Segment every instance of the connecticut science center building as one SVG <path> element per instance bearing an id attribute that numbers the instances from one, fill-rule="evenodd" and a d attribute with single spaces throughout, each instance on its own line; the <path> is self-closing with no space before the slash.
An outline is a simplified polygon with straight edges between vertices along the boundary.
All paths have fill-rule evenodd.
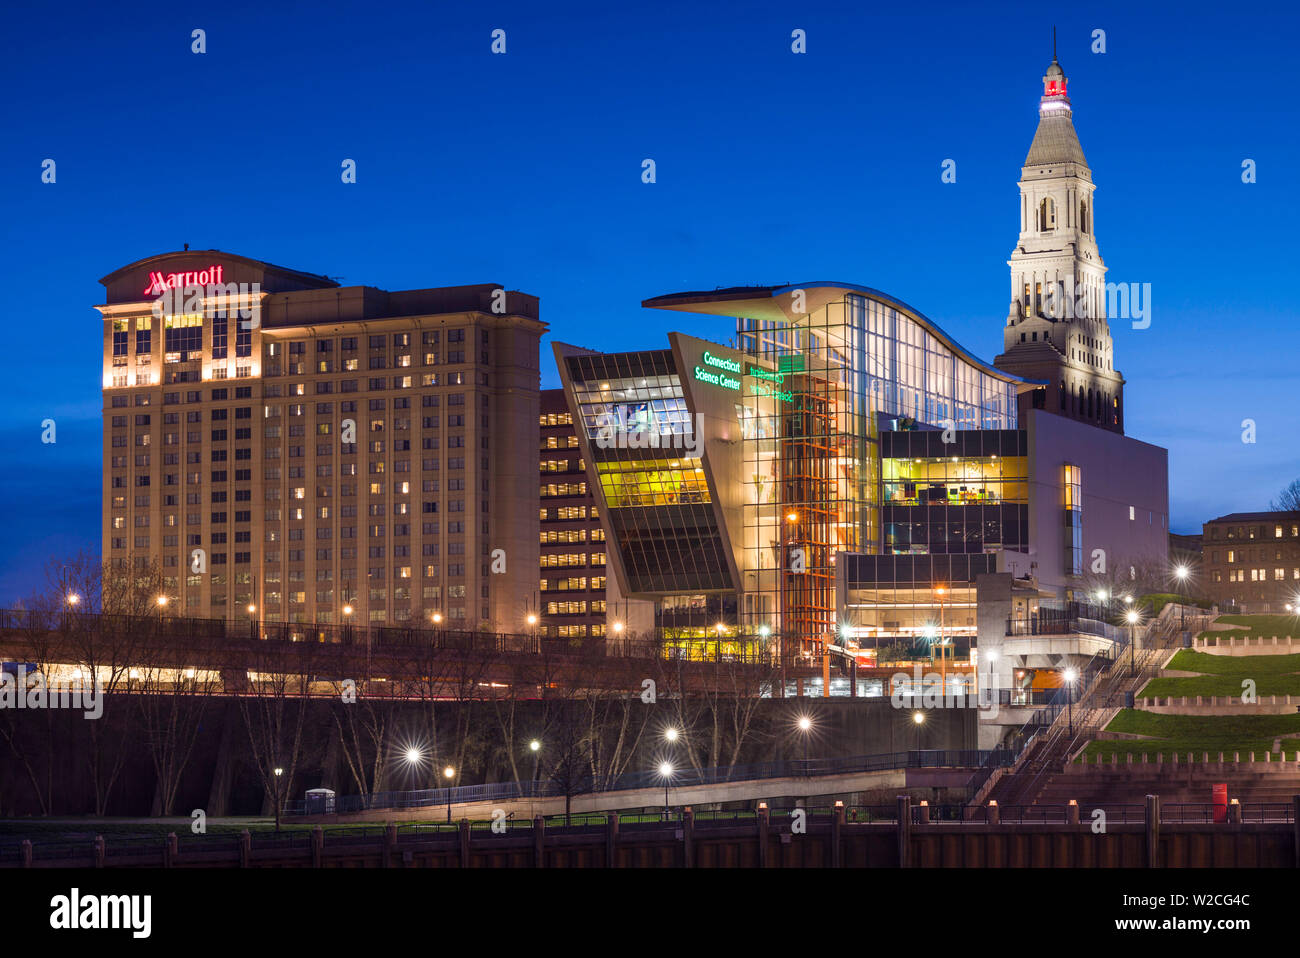
<path id="1" fill-rule="evenodd" d="M 557 365 L 609 541 L 609 636 L 657 630 L 665 639 L 708 656 L 766 647 L 804 658 L 834 647 L 848 653 L 938 633 L 941 642 L 997 648 L 1014 617 L 1076 613 L 1095 580 L 1138 563 L 1167 560 L 1167 453 L 1123 435 L 1123 378 L 1115 368 L 1092 211 L 1094 185 L 1072 124 L 1064 74 L 1054 61 L 1045 77 L 1039 124 L 1021 176 L 1020 236 L 1011 261 L 1012 296 L 996 364 L 980 361 L 922 313 L 888 294 L 850 283 L 822 282 L 677 293 L 646 300 L 644 307 L 733 318 L 736 349 L 677 333 L 643 351 L 611 354 L 554 343 Z M 1052 301 L 1066 290 L 1094 290 L 1093 307 L 1062 317 Z"/>

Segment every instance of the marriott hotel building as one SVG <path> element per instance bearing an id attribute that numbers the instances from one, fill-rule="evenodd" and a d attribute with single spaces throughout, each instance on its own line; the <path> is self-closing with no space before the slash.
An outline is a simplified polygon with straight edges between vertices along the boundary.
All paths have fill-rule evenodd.
<path id="1" fill-rule="evenodd" d="M 390 292 L 367 286 L 343 287 L 328 278 L 218 251 L 183 251 L 136 261 L 106 276 L 103 314 L 103 554 L 115 567 L 158 568 L 178 614 L 243 620 L 398 625 L 443 622 L 447 627 L 518 631 L 538 582 L 537 473 L 539 299 L 492 284 Z"/>

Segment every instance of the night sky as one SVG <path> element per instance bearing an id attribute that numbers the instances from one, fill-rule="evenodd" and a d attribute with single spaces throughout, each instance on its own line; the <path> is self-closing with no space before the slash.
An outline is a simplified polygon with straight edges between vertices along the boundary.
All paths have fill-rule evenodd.
<path id="1" fill-rule="evenodd" d="M 1152 283 L 1154 316 L 1148 330 L 1113 321 L 1116 367 L 1127 377 L 1127 434 L 1169 448 L 1172 529 L 1189 533 L 1223 512 L 1260 509 L 1300 472 L 1296 419 L 1295 224 L 1298 196 L 1293 5 L 1184 3 L 1135 11 L 1130 3 L 1092 4 L 1085 15 L 1051 5 L 914 4 L 899 13 L 820 3 L 656 4 L 362 4 L 139 4 L 129 16 L 106 4 L 10 5 L 0 32 L 0 184 L 7 348 L 0 356 L 4 463 L 0 533 L 0 606 L 40 586 L 47 558 L 99 547 L 101 460 L 101 277 L 129 262 L 190 243 L 391 290 L 490 282 L 538 295 L 553 338 L 604 350 L 663 346 L 669 328 L 721 341 L 734 333 L 728 320 L 643 311 L 641 299 L 687 289 L 829 280 L 870 285 L 913 305 L 986 361 L 1000 352 L 1009 291 L 1007 259 L 1018 237 L 1018 172 L 1032 138 L 1055 19 L 1078 132 L 1098 186 L 1095 229 L 1111 282 Z M 547 338 L 543 345 L 543 386 L 557 384 Z M 207 53 L 191 54 L 192 29 L 207 30 Z M 357 161 L 357 184 L 340 182 L 342 160 Z M 790 52 L 793 29 L 807 31 L 807 54 Z M 56 419 L 57 443 L 40 443 L 44 418 Z M 1256 160 L 1258 183 L 1242 184 L 1242 160 Z M 657 183 L 641 183 L 642 159 L 656 160 Z M 495 28 L 506 30 L 506 55 L 489 52 Z M 957 183 L 940 182 L 943 160 L 957 161 Z M 44 159 L 57 161 L 56 184 L 40 182 Z M 1105 29 L 1107 53 L 1089 52 L 1095 28 Z M 1257 443 L 1241 442 L 1243 419 L 1256 421 Z"/>

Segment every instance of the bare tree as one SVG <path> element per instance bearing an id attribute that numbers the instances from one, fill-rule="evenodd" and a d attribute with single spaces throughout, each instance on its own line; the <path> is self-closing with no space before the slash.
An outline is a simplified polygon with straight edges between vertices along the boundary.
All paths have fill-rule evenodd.
<path id="1" fill-rule="evenodd" d="M 1270 502 L 1270 511 L 1300 511 L 1300 479 L 1294 480 L 1280 492 L 1278 498 Z"/>
<path id="2" fill-rule="evenodd" d="M 156 598 L 162 594 L 162 576 L 158 566 L 114 566 L 84 551 L 68 562 L 50 561 L 46 576 L 65 611 L 61 632 L 66 656 L 72 661 L 83 681 L 94 684 L 103 702 L 103 715 L 86 726 L 91 743 L 88 752 L 89 775 L 94 793 L 95 815 L 106 815 L 111 794 L 124 765 L 134 726 L 134 710 L 114 707 L 117 695 L 129 691 L 132 669 L 138 667 L 146 637 L 158 628 L 160 609 Z"/>
<path id="3" fill-rule="evenodd" d="M 388 739 L 389 717 L 396 704 L 361 695 L 353 701 L 346 700 L 340 686 L 331 706 L 331 715 L 336 736 L 350 774 L 362 798 L 385 789 L 388 766 Z"/>
<path id="4" fill-rule="evenodd" d="M 566 698 L 556 709 L 551 727 L 547 751 L 548 765 L 548 779 L 565 797 L 565 824 L 571 824 L 571 807 L 573 795 L 580 793 L 589 780 L 588 772 L 590 759 L 588 718 L 582 703 Z"/>
<path id="5" fill-rule="evenodd" d="M 277 832 L 287 791 L 292 786 L 302 753 L 304 721 L 309 703 L 307 697 L 314 674 L 314 654 L 318 647 L 316 642 L 281 642 L 268 640 L 260 643 L 251 661 L 253 675 L 248 691 L 237 698 L 249 739 L 252 757 L 267 799 L 273 804 Z"/>
<path id="6" fill-rule="evenodd" d="M 220 671 L 202 667 L 210 658 L 206 655 L 199 655 L 200 666 L 187 667 L 171 659 L 166 650 L 158 647 L 135 671 L 138 678 L 131 681 L 143 731 L 157 777 L 158 814 L 172 815 L 182 776 L 191 759 L 202 720 L 220 686 Z"/>

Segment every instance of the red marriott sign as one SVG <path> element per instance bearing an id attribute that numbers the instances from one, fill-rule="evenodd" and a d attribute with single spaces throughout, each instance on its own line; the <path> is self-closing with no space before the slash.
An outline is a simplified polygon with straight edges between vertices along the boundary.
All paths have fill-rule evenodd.
<path id="1" fill-rule="evenodd" d="M 143 290 L 143 295 L 148 296 L 158 295 L 165 290 L 182 288 L 186 286 L 205 286 L 222 283 L 223 265 L 213 265 L 200 271 L 175 272 L 167 274 L 152 270 L 149 275 L 149 285 Z"/>

